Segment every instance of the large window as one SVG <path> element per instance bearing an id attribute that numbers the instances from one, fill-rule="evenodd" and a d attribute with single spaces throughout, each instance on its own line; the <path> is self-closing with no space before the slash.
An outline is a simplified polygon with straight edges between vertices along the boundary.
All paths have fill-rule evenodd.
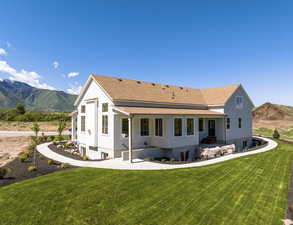
<path id="1" fill-rule="evenodd" d="M 128 137 L 129 133 L 129 129 L 128 118 L 123 118 L 122 121 L 122 130 L 121 131 L 122 135 L 125 135 L 123 136 Z"/>
<path id="2" fill-rule="evenodd" d="M 187 124 L 186 128 L 187 130 L 187 135 L 194 135 L 194 119 L 192 118 L 187 118 L 186 122 Z"/>
<path id="3" fill-rule="evenodd" d="M 227 118 L 226 123 L 227 129 L 230 129 L 230 118 Z"/>
<path id="4" fill-rule="evenodd" d="M 174 136 L 182 136 L 182 119 L 180 118 L 175 118 L 174 121 Z"/>
<path id="5" fill-rule="evenodd" d="M 238 118 L 238 127 L 241 128 L 242 128 L 242 119 L 240 118 Z"/>
<path id="6" fill-rule="evenodd" d="M 204 121 L 201 117 L 199 120 L 199 130 L 201 133 L 204 129 Z"/>
<path id="7" fill-rule="evenodd" d="M 86 107 L 87 106 L 83 105 L 81 107 L 81 113 L 85 113 L 86 111 Z"/>
<path id="8" fill-rule="evenodd" d="M 163 136 L 163 119 L 159 118 L 157 119 L 155 119 L 155 136 Z"/>
<path id="9" fill-rule="evenodd" d="M 85 130 L 85 116 L 81 116 L 81 131 L 84 132 Z"/>
<path id="10" fill-rule="evenodd" d="M 149 119 L 145 118 L 144 118 L 140 120 L 141 128 L 140 126 L 141 130 L 141 136 L 149 136 Z"/>
<path id="11" fill-rule="evenodd" d="M 104 134 L 108 134 L 108 116 L 107 115 L 103 115 L 102 118 L 102 133 Z"/>
<path id="12" fill-rule="evenodd" d="M 108 103 L 103 103 L 102 106 L 102 112 L 108 112 Z"/>

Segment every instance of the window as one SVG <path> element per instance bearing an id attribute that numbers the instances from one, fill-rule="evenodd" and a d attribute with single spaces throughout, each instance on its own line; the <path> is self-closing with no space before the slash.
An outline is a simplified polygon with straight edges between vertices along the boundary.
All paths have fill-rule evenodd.
<path id="1" fill-rule="evenodd" d="M 180 118 L 175 118 L 174 121 L 174 136 L 182 136 L 182 119 Z"/>
<path id="2" fill-rule="evenodd" d="M 155 119 L 155 136 L 163 136 L 163 119 Z"/>
<path id="3" fill-rule="evenodd" d="M 125 134 L 125 137 L 128 137 L 129 133 L 129 129 L 128 118 L 123 118 L 122 121 L 122 128 L 121 132 L 124 136 Z"/>
<path id="4" fill-rule="evenodd" d="M 199 130 L 201 133 L 204 129 L 204 121 L 201 117 L 199 120 Z"/>
<path id="5" fill-rule="evenodd" d="M 86 107 L 87 106 L 83 105 L 81 107 L 81 113 L 85 113 L 86 111 Z"/>
<path id="6" fill-rule="evenodd" d="M 108 116 L 107 115 L 103 115 L 102 118 L 102 133 L 104 134 L 108 134 Z"/>
<path id="7" fill-rule="evenodd" d="M 141 136 L 149 136 L 149 119 L 143 118 L 145 119 L 141 119 L 140 121 L 141 125 Z"/>
<path id="8" fill-rule="evenodd" d="M 230 129 L 230 118 L 227 118 L 226 123 L 227 129 Z"/>
<path id="9" fill-rule="evenodd" d="M 236 99 L 236 107 L 238 108 L 242 108 L 243 106 L 243 97 L 241 96 L 237 96 Z"/>
<path id="10" fill-rule="evenodd" d="M 83 131 L 84 133 L 85 129 L 85 116 L 81 116 L 81 131 Z"/>
<path id="11" fill-rule="evenodd" d="M 194 119 L 192 118 L 187 118 L 187 135 L 194 135 Z"/>
<path id="12" fill-rule="evenodd" d="M 242 128 L 242 119 L 240 118 L 238 118 L 238 127 L 241 128 Z"/>
<path id="13" fill-rule="evenodd" d="M 102 106 L 102 112 L 108 112 L 108 103 L 103 103 Z"/>

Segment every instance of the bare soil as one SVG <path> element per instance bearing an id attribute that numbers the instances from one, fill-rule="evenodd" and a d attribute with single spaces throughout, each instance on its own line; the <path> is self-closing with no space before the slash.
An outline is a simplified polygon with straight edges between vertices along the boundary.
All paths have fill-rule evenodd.
<path id="1" fill-rule="evenodd" d="M 30 137 L 26 137 L 22 136 L 23 137 L 0 137 L 0 167 L 3 166 L 16 158 L 21 152 L 21 151 L 26 150 L 29 146 L 30 141 Z"/>
<path id="2" fill-rule="evenodd" d="M 0 121 L 0 130 L 5 131 L 31 131 L 31 128 L 33 124 L 33 122 L 14 122 Z M 48 122 L 38 122 L 41 131 L 57 131 L 58 125 L 58 121 L 52 121 Z M 66 129 L 67 129 L 71 127 L 71 123 L 67 121 L 67 125 Z"/>
<path id="3" fill-rule="evenodd" d="M 261 128 L 265 128 L 273 130 L 277 128 L 277 129 L 282 130 L 287 130 L 292 127 L 293 127 L 293 121 L 291 120 L 258 120 L 253 122 L 253 127 L 254 129 Z"/>

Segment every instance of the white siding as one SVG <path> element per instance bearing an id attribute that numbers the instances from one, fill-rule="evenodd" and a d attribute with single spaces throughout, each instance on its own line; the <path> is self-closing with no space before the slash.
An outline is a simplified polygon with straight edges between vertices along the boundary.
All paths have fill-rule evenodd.
<path id="1" fill-rule="evenodd" d="M 242 142 L 244 140 L 246 140 L 251 141 L 252 135 L 252 112 L 253 106 L 250 101 L 246 93 L 242 87 L 239 87 L 231 97 L 225 106 L 225 107 L 224 111 L 228 118 L 230 118 L 230 129 L 227 130 L 227 141 L 231 143 L 235 142 L 238 148 L 241 148 Z M 236 97 L 238 96 L 243 96 L 243 107 L 241 108 L 236 107 Z M 238 128 L 238 118 L 242 118 L 242 128 Z"/>

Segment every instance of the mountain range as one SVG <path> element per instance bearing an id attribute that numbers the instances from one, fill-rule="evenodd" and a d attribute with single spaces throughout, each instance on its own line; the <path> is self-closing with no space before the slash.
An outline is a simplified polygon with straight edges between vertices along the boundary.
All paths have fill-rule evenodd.
<path id="1" fill-rule="evenodd" d="M 5 108 L 15 108 L 16 104 L 24 104 L 26 108 L 33 110 L 40 111 L 72 111 L 74 108 L 74 102 L 77 96 L 66 93 L 62 91 L 49 90 L 36 88 L 22 82 L 9 80 L 10 79 L 0 80 L 0 108 L 4 109 Z"/>

